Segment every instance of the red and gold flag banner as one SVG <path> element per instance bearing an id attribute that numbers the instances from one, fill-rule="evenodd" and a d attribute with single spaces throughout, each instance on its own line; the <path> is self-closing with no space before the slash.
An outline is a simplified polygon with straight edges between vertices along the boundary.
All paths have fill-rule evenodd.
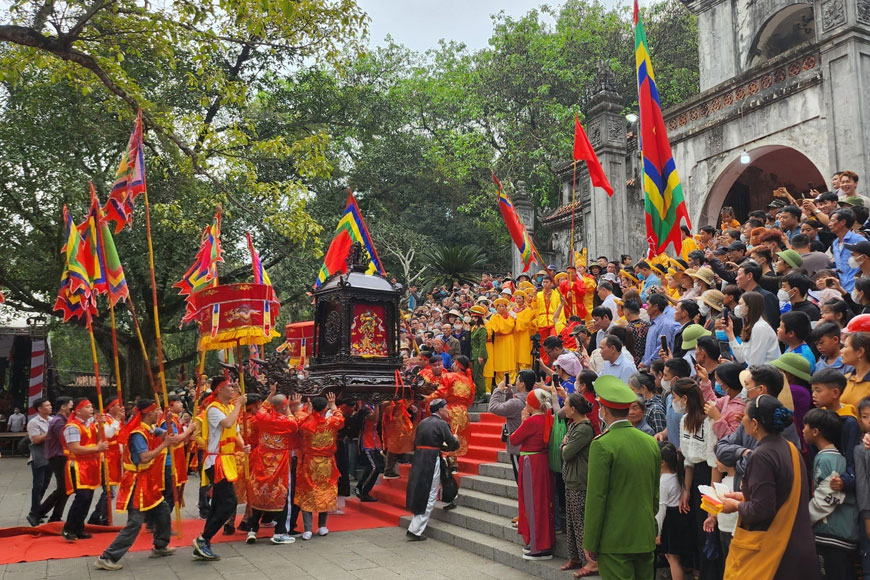
<path id="1" fill-rule="evenodd" d="M 231 349 L 239 345 L 258 345 L 267 343 L 281 335 L 273 329 L 278 315 L 280 304 L 272 286 L 263 284 L 240 283 L 216 286 L 197 292 L 190 296 L 189 303 L 200 332 L 200 350 L 211 350 Z"/>

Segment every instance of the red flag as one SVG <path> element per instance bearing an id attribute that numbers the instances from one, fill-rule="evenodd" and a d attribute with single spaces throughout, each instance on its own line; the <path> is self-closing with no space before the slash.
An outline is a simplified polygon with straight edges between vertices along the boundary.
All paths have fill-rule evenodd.
<path id="1" fill-rule="evenodd" d="M 593 186 L 600 187 L 606 191 L 610 197 L 613 195 L 613 189 L 609 183 L 602 167 L 592 147 L 584 130 L 579 122 L 579 117 L 575 114 L 575 135 L 573 157 L 575 161 L 585 160 L 592 182 Z"/>
<path id="2" fill-rule="evenodd" d="M 634 27 L 638 24 L 639 17 L 639 13 L 638 0 L 634 0 L 633 7 L 633 15 L 632 20 Z"/>

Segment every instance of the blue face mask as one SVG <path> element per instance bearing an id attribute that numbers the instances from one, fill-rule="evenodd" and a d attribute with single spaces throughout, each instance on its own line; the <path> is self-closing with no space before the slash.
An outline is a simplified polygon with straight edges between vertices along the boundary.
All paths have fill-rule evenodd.
<path id="1" fill-rule="evenodd" d="M 721 397 L 725 395 L 726 394 L 725 390 L 719 383 L 715 383 L 714 385 L 714 389 L 717 395 Z"/>
<path id="2" fill-rule="evenodd" d="M 641 281 L 645 280 L 646 276 L 644 274 L 640 274 L 640 272 L 637 276 L 640 281 Z"/>

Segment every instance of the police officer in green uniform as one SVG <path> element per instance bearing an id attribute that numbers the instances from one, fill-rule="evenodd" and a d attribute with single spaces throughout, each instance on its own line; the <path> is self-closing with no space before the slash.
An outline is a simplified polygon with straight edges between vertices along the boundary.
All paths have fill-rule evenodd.
<path id="1" fill-rule="evenodd" d="M 636 401 L 636 396 L 625 382 L 613 376 L 601 376 L 593 383 L 601 408 L 601 417 L 608 426 L 607 430 L 592 441 L 589 453 L 587 496 L 584 523 L 584 549 L 587 558 L 597 561 L 602 580 L 650 580 L 654 575 L 654 555 L 657 527 L 655 516 L 658 508 L 661 459 L 659 448 L 654 438 L 633 427 L 627 417 L 630 405 Z"/>

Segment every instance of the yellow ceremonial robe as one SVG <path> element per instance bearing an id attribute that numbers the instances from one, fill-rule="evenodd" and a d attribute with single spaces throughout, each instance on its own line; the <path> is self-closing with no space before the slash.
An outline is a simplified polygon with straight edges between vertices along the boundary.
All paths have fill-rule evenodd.
<path id="1" fill-rule="evenodd" d="M 543 291 L 538 292 L 537 299 L 537 319 L 536 324 L 537 328 L 541 333 L 543 339 L 547 336 L 558 334 L 565 325 L 564 311 L 560 312 L 554 328 L 553 317 L 561 301 L 560 295 L 557 290 L 553 290 L 550 295 L 549 300 L 545 300 Z M 545 333 L 544 329 L 551 329 Z"/>
<path id="2" fill-rule="evenodd" d="M 593 277 L 587 275 L 583 277 L 583 281 L 585 282 L 586 290 L 584 297 L 584 304 L 586 311 L 586 317 L 584 321 L 587 326 L 593 321 L 592 315 L 592 311 L 594 307 L 594 298 L 596 294 L 597 283 Z"/>
<path id="3" fill-rule="evenodd" d="M 494 314 L 487 323 L 488 328 L 495 334 L 492 350 L 493 350 L 493 370 L 497 378 L 500 377 L 505 373 L 514 373 L 516 369 L 516 357 L 513 332 L 515 327 L 515 319 L 509 315 L 503 317 L 499 314 Z"/>
<path id="4" fill-rule="evenodd" d="M 530 336 L 536 332 L 537 326 L 536 322 L 537 314 L 534 309 L 527 307 L 521 311 L 516 312 L 515 327 L 513 335 L 515 346 L 515 357 L 517 366 L 519 370 L 531 368 L 532 364 Z"/>

